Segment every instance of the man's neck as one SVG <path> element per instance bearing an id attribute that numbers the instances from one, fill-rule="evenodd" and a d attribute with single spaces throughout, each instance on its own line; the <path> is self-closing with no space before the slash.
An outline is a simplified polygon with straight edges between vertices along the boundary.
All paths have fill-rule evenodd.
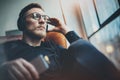
<path id="1" fill-rule="evenodd" d="M 35 46 L 40 46 L 41 44 L 42 39 L 34 39 L 25 35 L 23 35 L 23 39 L 22 40 L 29 45 L 32 46 L 37 47 Z"/>

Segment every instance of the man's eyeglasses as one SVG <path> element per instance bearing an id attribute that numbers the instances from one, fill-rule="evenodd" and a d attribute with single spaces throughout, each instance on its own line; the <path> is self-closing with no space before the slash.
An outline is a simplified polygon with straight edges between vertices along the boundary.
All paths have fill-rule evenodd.
<path id="1" fill-rule="evenodd" d="M 26 16 L 29 16 L 36 20 L 40 20 L 42 18 L 47 22 L 48 21 L 50 17 L 46 15 L 41 15 L 40 13 L 34 12 L 36 13 L 32 13 Z"/>

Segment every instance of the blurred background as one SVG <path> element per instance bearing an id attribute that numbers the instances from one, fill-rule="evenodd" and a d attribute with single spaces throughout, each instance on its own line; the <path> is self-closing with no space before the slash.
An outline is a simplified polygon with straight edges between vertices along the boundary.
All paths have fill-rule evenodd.
<path id="1" fill-rule="evenodd" d="M 21 32 L 17 30 L 17 23 L 18 15 L 21 9 L 28 4 L 32 2 L 40 3 L 44 9 L 47 15 L 48 15 L 51 17 L 56 17 L 60 19 L 68 26 L 72 29 L 77 32 L 78 35 L 92 43 L 95 47 L 101 51 L 109 59 L 113 62 L 118 69 L 120 69 L 120 0 L 1 0 L 0 3 L 0 38 L 5 37 L 3 36 L 16 35 L 21 34 Z"/>

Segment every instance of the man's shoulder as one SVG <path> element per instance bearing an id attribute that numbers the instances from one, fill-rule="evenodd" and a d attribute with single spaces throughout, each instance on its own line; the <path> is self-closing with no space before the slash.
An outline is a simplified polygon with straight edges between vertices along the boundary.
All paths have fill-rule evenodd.
<path id="1" fill-rule="evenodd" d="M 12 40 L 14 41 L 9 41 L 2 44 L 3 45 L 8 45 L 13 44 L 17 44 L 21 42 L 21 40 Z"/>
<path id="2" fill-rule="evenodd" d="M 20 47 L 18 45 L 19 41 L 17 40 L 15 41 L 11 41 L 0 44 L 0 54 L 2 57 L 3 54 L 7 54 L 6 53 L 11 51 L 12 48 L 14 50 Z"/>
<path id="3" fill-rule="evenodd" d="M 14 41 L 10 41 L 0 44 L 0 48 L 3 47 L 12 47 L 12 45 L 19 45 L 21 41 L 22 40 L 12 40 Z"/>

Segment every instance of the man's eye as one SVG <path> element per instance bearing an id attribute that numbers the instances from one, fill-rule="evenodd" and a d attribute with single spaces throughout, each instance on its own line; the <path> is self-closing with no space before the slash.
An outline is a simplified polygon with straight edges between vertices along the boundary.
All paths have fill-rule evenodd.
<path id="1" fill-rule="evenodd" d="M 38 14 L 33 14 L 33 19 L 38 20 L 40 17 Z"/>
<path id="2" fill-rule="evenodd" d="M 38 20 L 40 18 L 37 16 L 33 16 L 33 19 Z"/>

